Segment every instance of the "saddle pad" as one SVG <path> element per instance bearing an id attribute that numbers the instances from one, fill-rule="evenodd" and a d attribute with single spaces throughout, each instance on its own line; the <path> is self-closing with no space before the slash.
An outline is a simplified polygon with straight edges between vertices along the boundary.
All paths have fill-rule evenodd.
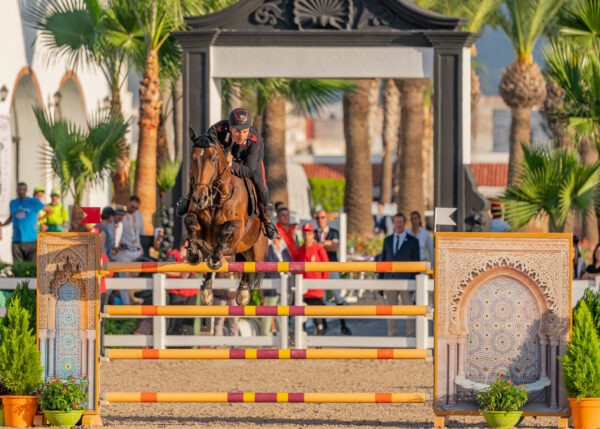
<path id="1" fill-rule="evenodd" d="M 247 178 L 244 178 L 244 181 L 249 198 L 248 209 L 248 215 L 253 218 L 259 216 L 258 209 L 256 191 L 251 179 Z"/>

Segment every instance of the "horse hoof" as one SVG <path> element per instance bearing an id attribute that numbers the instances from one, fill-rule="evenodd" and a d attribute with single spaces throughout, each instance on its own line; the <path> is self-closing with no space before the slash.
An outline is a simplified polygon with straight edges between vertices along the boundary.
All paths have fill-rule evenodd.
<path id="1" fill-rule="evenodd" d="M 212 289 L 203 289 L 202 292 L 202 300 L 203 304 L 209 306 L 213 304 L 213 294 Z"/>
<path id="2" fill-rule="evenodd" d="M 249 289 L 239 289 L 236 295 L 236 301 L 238 305 L 243 306 L 247 305 L 249 303 L 250 299 L 250 293 Z"/>
<path id="3" fill-rule="evenodd" d="M 208 267 L 212 270 L 217 270 L 222 267 L 223 263 L 223 259 L 221 258 L 215 259 L 211 256 L 210 256 L 207 261 L 207 263 Z"/>
<path id="4" fill-rule="evenodd" d="M 198 264 L 200 261 L 200 256 L 198 252 L 191 252 L 189 250 L 186 256 L 187 262 L 190 264 Z"/>

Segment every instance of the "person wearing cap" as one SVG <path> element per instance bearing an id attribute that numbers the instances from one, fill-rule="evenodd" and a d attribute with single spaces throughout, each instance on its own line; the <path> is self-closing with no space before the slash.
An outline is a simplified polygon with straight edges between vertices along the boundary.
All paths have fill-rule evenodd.
<path id="1" fill-rule="evenodd" d="M 38 214 L 38 220 L 36 226 L 36 232 L 45 232 L 48 230 L 47 223 L 47 219 L 48 215 L 45 210 L 41 210 Z M 43 203 L 43 199 L 45 191 L 43 187 L 35 187 L 32 196 L 34 198 L 36 198 Z"/>
<path id="2" fill-rule="evenodd" d="M 277 230 L 268 217 L 267 210 L 269 198 L 263 159 L 264 155 L 264 141 L 256 128 L 252 126 L 252 117 L 249 110 L 244 108 L 235 108 L 230 112 L 228 119 L 220 121 L 210 127 L 206 135 L 198 136 L 194 143 L 199 139 L 208 139 L 216 144 L 220 144 L 227 154 L 233 174 L 242 178 L 250 178 L 254 184 L 257 193 L 260 216 L 265 228 L 266 235 L 271 239 L 275 236 Z M 177 204 L 177 214 L 182 217 L 189 209 L 189 199 L 182 197 Z"/>
<path id="3" fill-rule="evenodd" d="M 330 262 L 325 249 L 318 244 L 315 239 L 315 234 L 313 226 L 309 223 L 305 223 L 302 227 L 302 232 L 304 243 L 295 253 L 293 258 L 295 262 Z M 310 289 L 303 295 L 304 301 L 307 305 L 324 305 L 324 289 Z M 309 279 L 328 279 L 329 272 L 312 272 L 308 273 L 304 272 L 303 277 Z M 317 336 L 326 334 L 325 320 L 314 318 Z"/>
<path id="4" fill-rule="evenodd" d="M 37 261 L 37 237 L 36 226 L 38 219 L 38 215 L 41 210 L 45 210 L 48 214 L 52 214 L 52 210 L 49 206 L 45 206 L 39 199 L 35 198 L 27 197 L 27 185 L 21 181 L 17 186 L 17 198 L 11 201 L 9 206 L 10 210 L 10 217 L 1 225 L 4 226 L 13 223 L 12 251 L 13 263 L 20 260 L 33 261 Z"/>
<path id="5" fill-rule="evenodd" d="M 51 194 L 51 202 L 48 206 L 52 208 L 52 214 L 47 216 L 46 223 L 48 228 L 47 231 L 50 232 L 64 232 L 67 228 L 67 224 L 69 220 L 68 210 L 60 201 L 60 192 L 56 189 L 52 189 Z"/>

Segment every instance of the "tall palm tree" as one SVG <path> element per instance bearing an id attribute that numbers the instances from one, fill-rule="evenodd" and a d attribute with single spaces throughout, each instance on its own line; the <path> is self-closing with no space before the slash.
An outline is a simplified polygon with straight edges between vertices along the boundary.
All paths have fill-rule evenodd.
<path id="1" fill-rule="evenodd" d="M 125 51 L 107 42 L 103 35 L 106 30 L 107 11 L 111 8 L 111 2 L 102 2 L 98 0 L 51 0 L 47 2 L 31 2 L 25 14 L 27 22 L 39 31 L 39 40 L 49 52 L 49 62 L 65 58 L 72 70 L 86 63 L 98 65 L 110 88 L 110 110 L 112 115 L 123 120 L 120 92 L 127 78 L 129 66 Z M 114 191 L 114 202 L 125 205 L 130 195 L 129 169 L 130 165 L 128 152 L 124 150 L 111 173 Z M 135 18 L 119 15 L 120 25 L 124 31 L 134 31 L 137 26 Z M 123 149 L 127 147 L 124 137 L 120 143 Z"/>
<path id="2" fill-rule="evenodd" d="M 346 143 L 346 157 L 345 172 L 346 182 L 344 194 L 344 208 L 348 215 L 348 233 L 357 235 L 362 238 L 367 238 L 372 235 L 373 227 L 373 222 L 371 214 L 372 192 L 372 175 L 370 147 L 368 143 L 368 91 L 372 83 L 372 79 L 361 79 L 355 81 L 357 87 L 356 91 L 343 94 L 343 110 L 344 132 Z"/>
<path id="3" fill-rule="evenodd" d="M 596 162 L 592 166 L 581 163 L 575 150 L 566 148 L 552 149 L 522 145 L 524 159 L 517 178 L 517 184 L 507 187 L 502 199 L 505 205 L 506 212 L 506 218 L 513 230 L 517 230 L 527 224 L 534 218 L 541 215 L 547 215 L 555 232 L 563 232 L 570 211 L 584 213 L 591 209 L 598 194 L 598 185 L 600 181 L 600 162 Z"/>
<path id="4" fill-rule="evenodd" d="M 398 131 L 400 119 L 400 93 L 394 79 L 384 79 L 383 109 L 383 127 L 382 131 L 383 143 L 383 149 L 381 179 L 381 202 L 385 204 L 391 202 L 391 198 L 393 177 L 393 155 L 395 146 L 398 139 Z"/>
<path id="5" fill-rule="evenodd" d="M 89 121 L 87 130 L 80 129 L 76 125 L 59 118 L 54 118 L 41 108 L 34 108 L 35 115 L 41 131 L 49 145 L 42 154 L 42 161 L 51 165 L 53 172 L 59 179 L 62 193 L 70 193 L 74 199 L 71 231 L 78 231 L 81 227 L 80 222 L 83 218 L 83 213 L 80 209 L 83 196 L 87 186 L 101 183 L 109 172 L 116 166 L 118 160 L 128 148 L 122 146 L 122 139 L 128 128 L 128 124 L 123 118 L 104 113 L 98 114 Z"/>
<path id="6" fill-rule="evenodd" d="M 169 33 L 185 28 L 184 16 L 201 12 L 197 1 L 189 0 L 111 0 L 111 7 L 108 14 L 106 38 L 109 43 L 127 52 L 142 75 L 140 91 L 139 130 L 134 190 L 141 200 L 140 208 L 144 221 L 144 230 L 148 235 L 153 229 L 153 218 L 156 208 L 156 187 L 157 165 L 156 160 L 158 129 L 162 102 L 161 91 L 161 67 L 176 67 L 171 59 L 177 58 L 181 49 Z M 135 32 L 127 31 L 121 24 L 121 16 L 137 20 L 138 26 Z"/>
<path id="7" fill-rule="evenodd" d="M 508 66 L 503 74 L 500 84 L 500 94 L 505 102 L 511 109 L 510 150 L 508 176 L 508 185 L 514 185 L 517 179 L 519 168 L 523 158 L 522 145 L 531 142 L 531 109 L 542 102 L 546 96 L 546 90 L 545 81 L 538 65 L 534 63 L 532 53 L 535 45 L 549 23 L 566 0 L 531 0 L 527 1 L 513 0 L 506 0 L 505 5 L 499 19 L 500 24 L 510 41 L 515 53 L 515 62 Z"/>

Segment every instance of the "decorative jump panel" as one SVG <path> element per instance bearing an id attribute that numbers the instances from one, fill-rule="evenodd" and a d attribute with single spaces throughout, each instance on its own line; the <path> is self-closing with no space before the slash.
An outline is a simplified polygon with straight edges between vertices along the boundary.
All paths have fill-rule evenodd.
<path id="1" fill-rule="evenodd" d="M 550 413 L 560 415 L 568 415 L 568 400 L 562 382 L 562 370 L 556 356 L 564 354 L 571 322 L 571 272 L 570 268 L 572 240 L 571 234 L 544 234 L 438 233 L 436 237 L 436 318 L 435 413 L 440 414 L 478 414 L 476 396 L 500 375 L 518 384 L 523 384 L 530 393 L 524 410 L 530 414 Z"/>

